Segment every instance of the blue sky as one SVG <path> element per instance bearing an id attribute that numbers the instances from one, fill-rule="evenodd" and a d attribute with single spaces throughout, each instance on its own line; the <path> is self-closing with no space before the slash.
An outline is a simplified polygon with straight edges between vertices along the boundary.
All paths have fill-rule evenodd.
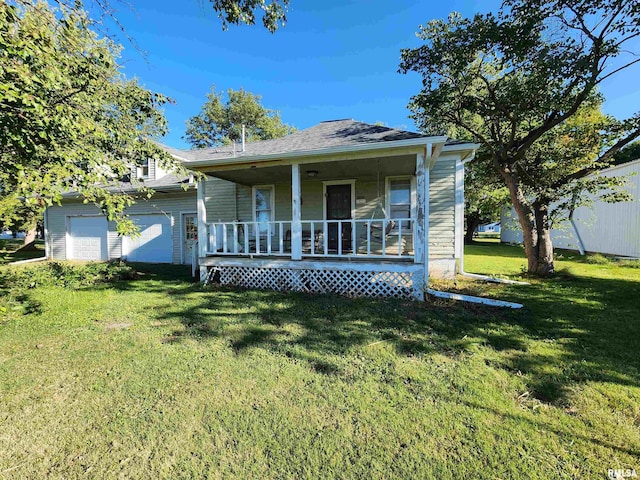
<path id="1" fill-rule="evenodd" d="M 420 90 L 420 77 L 416 74 L 402 75 L 397 73 L 401 49 L 421 45 L 415 34 L 420 25 L 434 18 L 444 18 L 453 10 L 468 16 L 478 11 L 497 10 L 500 2 L 464 0 L 445 2 L 406 0 L 291 0 L 287 26 L 272 34 L 260 26 L 230 27 L 228 31 L 222 31 L 220 22 L 207 0 L 132 0 L 134 11 L 128 10 L 124 4 L 112 2 L 119 9 L 117 16 L 128 33 L 147 54 L 146 60 L 127 42 L 123 53 L 124 73 L 130 77 L 136 76 L 149 89 L 164 93 L 177 102 L 164 108 L 171 132 L 162 141 L 175 148 L 189 148 L 183 140 L 186 119 L 198 113 L 212 84 L 219 90 L 242 88 L 261 95 L 264 106 L 280 111 L 283 121 L 301 130 L 324 120 L 347 118 L 373 123 L 378 121 L 390 126 L 411 129 L 415 128 L 406 106 L 410 97 Z M 604 110 L 619 117 L 631 116 L 640 106 L 640 68 L 627 71 L 607 83 L 601 88 L 607 99 Z"/>

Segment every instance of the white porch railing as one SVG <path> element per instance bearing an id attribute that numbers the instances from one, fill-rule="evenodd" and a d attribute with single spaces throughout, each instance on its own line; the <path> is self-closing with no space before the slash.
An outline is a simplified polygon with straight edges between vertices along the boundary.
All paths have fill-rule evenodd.
<path id="1" fill-rule="evenodd" d="M 384 219 L 308 220 L 301 221 L 302 228 L 301 245 L 302 257 L 342 258 L 414 259 L 413 239 L 415 222 L 411 219 Z M 212 256 L 222 255 L 233 256 L 269 256 L 292 257 L 292 221 L 288 221 L 256 222 L 216 222 L 207 224 L 207 243 L 206 254 Z"/>

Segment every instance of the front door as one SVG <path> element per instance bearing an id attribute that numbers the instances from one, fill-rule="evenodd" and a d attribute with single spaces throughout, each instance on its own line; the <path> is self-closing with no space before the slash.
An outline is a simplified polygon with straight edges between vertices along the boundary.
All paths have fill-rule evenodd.
<path id="1" fill-rule="evenodd" d="M 183 254 L 182 264 L 191 264 L 192 260 L 193 250 L 197 241 L 197 232 L 198 228 L 197 223 L 197 214 L 194 213 L 182 214 L 182 238 L 183 246 L 182 250 Z"/>
<path id="2" fill-rule="evenodd" d="M 338 222 L 331 222 L 331 220 L 346 220 L 352 218 L 352 200 L 351 196 L 352 186 L 351 184 L 326 185 L 326 219 L 328 221 L 328 248 L 333 252 L 338 252 L 338 242 L 341 241 L 342 245 L 342 252 L 348 252 L 351 248 L 352 231 L 350 223 L 342 222 L 340 229 Z"/>

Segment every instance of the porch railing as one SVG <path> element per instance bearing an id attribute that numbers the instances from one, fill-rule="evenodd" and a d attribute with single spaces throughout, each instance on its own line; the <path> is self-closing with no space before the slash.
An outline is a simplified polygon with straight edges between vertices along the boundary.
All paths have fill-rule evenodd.
<path id="1" fill-rule="evenodd" d="M 312 220 L 302 220 L 302 257 L 337 258 L 352 258 L 409 259 L 414 257 L 413 238 L 414 220 L 408 218 L 383 219 Z M 252 222 L 216 222 L 207 224 L 207 255 L 248 256 L 271 256 L 290 257 L 292 250 L 292 221 Z"/>

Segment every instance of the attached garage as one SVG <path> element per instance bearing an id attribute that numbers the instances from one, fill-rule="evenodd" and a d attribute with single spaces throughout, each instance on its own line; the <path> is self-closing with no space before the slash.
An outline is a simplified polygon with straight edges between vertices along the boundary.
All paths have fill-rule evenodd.
<path id="1" fill-rule="evenodd" d="M 173 246 L 172 221 L 170 216 L 162 215 L 131 215 L 131 218 L 138 226 L 140 230 L 140 235 L 136 237 L 122 237 L 122 256 L 132 262 L 165 263 L 171 263 L 173 259 Z"/>
<path id="2" fill-rule="evenodd" d="M 68 235 L 69 239 L 68 246 L 67 258 L 75 260 L 94 261 L 107 260 L 108 256 L 107 239 L 107 219 L 103 216 L 80 216 L 76 217 L 69 217 L 68 226 Z"/>
<path id="3" fill-rule="evenodd" d="M 55 205 L 46 209 L 45 216 L 46 240 L 50 258 L 57 260 L 69 260 L 73 259 L 101 261 L 123 259 L 134 262 L 153 263 L 181 263 L 185 246 L 185 224 L 182 220 L 186 214 L 195 211 L 195 191 L 184 192 L 181 187 L 179 191 L 168 194 L 156 192 L 152 201 L 141 201 L 126 209 L 126 213 L 139 227 L 141 236 L 133 238 L 118 235 L 116 222 L 108 220 L 95 205 L 83 203 L 74 199 L 67 200 L 61 206 Z"/>

